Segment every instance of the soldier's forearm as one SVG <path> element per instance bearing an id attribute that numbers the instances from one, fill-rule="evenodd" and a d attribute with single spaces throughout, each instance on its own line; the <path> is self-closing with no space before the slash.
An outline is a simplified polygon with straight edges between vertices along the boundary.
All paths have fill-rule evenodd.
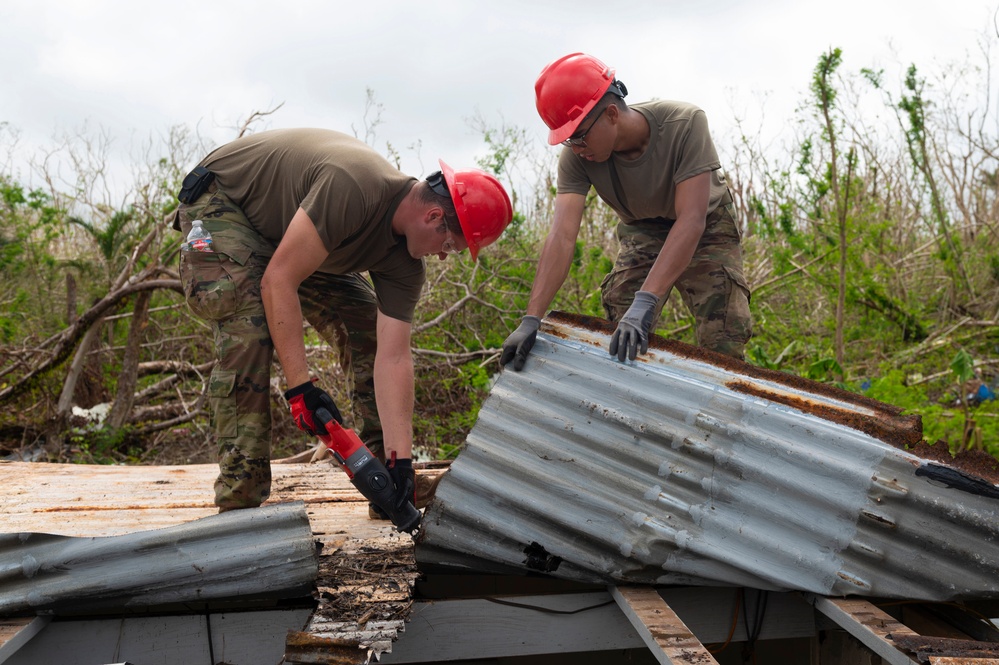
<path id="1" fill-rule="evenodd" d="M 261 284 L 261 291 L 269 332 L 289 387 L 300 385 L 310 379 L 309 370 L 305 353 L 303 333 L 303 320 L 300 303 L 296 292 L 270 284 Z"/>

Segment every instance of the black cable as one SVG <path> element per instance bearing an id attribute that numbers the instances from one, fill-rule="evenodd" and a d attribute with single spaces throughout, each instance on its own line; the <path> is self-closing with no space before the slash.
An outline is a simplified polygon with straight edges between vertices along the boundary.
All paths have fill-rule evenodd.
<path id="1" fill-rule="evenodd" d="M 752 659 L 755 663 L 755 646 L 761 632 L 764 620 L 768 598 L 768 592 L 758 590 L 755 605 L 755 613 L 753 617 L 752 630 L 750 627 L 750 619 L 746 602 L 746 596 L 749 594 L 744 594 L 742 599 L 744 618 L 744 626 L 746 633 L 746 644 L 742 651 L 742 659 L 744 663 L 748 662 Z"/>
<path id="2" fill-rule="evenodd" d="M 761 635 L 765 615 L 769 596 L 769 591 L 760 591 L 757 598 L 757 616 L 755 622 L 754 631 L 752 639 L 754 643 L 758 640 L 760 633 Z"/>
<path id="3" fill-rule="evenodd" d="M 562 614 L 569 615 L 591 610 L 616 603 L 613 599 L 602 603 L 573 610 L 559 610 L 526 604 L 486 597 L 484 600 L 498 604 L 552 614 Z"/>
<path id="4" fill-rule="evenodd" d="M 213 640 L 212 636 L 210 616 L 210 611 L 205 613 L 206 620 L 206 624 L 207 636 L 210 660 L 210 665 L 215 665 L 215 659 L 213 649 Z"/>

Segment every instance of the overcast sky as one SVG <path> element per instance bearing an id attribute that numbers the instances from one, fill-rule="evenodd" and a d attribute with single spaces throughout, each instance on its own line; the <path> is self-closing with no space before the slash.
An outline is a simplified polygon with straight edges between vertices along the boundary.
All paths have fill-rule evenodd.
<path id="1" fill-rule="evenodd" d="M 200 0 L 2 0 L 0 14 L 0 121 L 9 125 L 0 135 L 0 164 L 27 183 L 34 177 L 23 159 L 55 143 L 54 137 L 82 129 L 105 132 L 123 155 L 179 124 L 194 128 L 212 145 L 227 142 L 250 113 L 284 106 L 257 128 L 316 126 L 363 133 L 367 89 L 383 107 L 373 145 L 384 153 L 388 141 L 402 154 L 404 172 L 425 176 L 441 157 L 460 169 L 486 153 L 482 138 L 468 123 L 476 114 L 490 123 L 523 127 L 543 151 L 545 130 L 534 108 L 533 83 L 546 63 L 572 51 L 590 52 L 614 68 L 629 88 L 629 103 L 656 97 L 687 100 L 705 109 L 716 138 L 732 128 L 734 115 L 767 93 L 766 115 L 769 122 L 788 120 L 806 90 L 818 56 L 831 47 L 843 48 L 843 70 L 883 66 L 897 82 L 901 69 L 914 62 L 923 71 L 979 52 L 977 45 L 988 32 L 995 38 L 993 19 L 999 0 L 714 0 L 710 2 L 658 0 L 546 2 L 542 0 L 454 1 L 334 0 Z"/>

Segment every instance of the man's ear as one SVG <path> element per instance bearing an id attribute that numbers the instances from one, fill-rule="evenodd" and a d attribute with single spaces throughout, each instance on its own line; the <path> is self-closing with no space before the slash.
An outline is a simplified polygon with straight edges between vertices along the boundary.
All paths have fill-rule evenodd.
<path id="1" fill-rule="evenodd" d="M 612 124 L 617 123 L 620 119 L 620 108 L 615 104 L 611 104 L 603 111 L 608 115 L 608 119 Z"/>
<path id="2" fill-rule="evenodd" d="M 444 223 L 444 212 L 442 208 L 438 206 L 432 206 L 427 209 L 424 218 L 425 222 L 430 226 L 436 227 L 443 223 Z"/>

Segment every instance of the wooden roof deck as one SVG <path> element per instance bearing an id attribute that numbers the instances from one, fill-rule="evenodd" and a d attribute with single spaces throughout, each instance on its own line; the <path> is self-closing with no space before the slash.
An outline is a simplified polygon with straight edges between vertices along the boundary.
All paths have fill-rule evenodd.
<path id="1" fill-rule="evenodd" d="M 366 662 L 372 650 L 379 652 L 394 640 L 412 606 L 412 586 L 417 576 L 412 537 L 396 532 L 390 522 L 369 519 L 367 501 L 357 492 L 337 466 L 328 460 L 315 463 L 272 463 L 272 494 L 267 504 L 303 500 L 315 538 L 322 543 L 316 594 L 318 607 L 306 632 L 295 635 L 297 649 L 341 651 L 347 662 Z M 216 464 L 173 466 L 106 466 L 9 462 L 0 462 L 0 531 L 46 533 L 86 537 L 112 536 L 177 525 L 215 514 L 217 510 L 212 501 Z M 17 631 L 0 632 L 0 646 L 14 635 Z M 439 474 L 441 470 L 417 470 L 422 474 Z"/>

